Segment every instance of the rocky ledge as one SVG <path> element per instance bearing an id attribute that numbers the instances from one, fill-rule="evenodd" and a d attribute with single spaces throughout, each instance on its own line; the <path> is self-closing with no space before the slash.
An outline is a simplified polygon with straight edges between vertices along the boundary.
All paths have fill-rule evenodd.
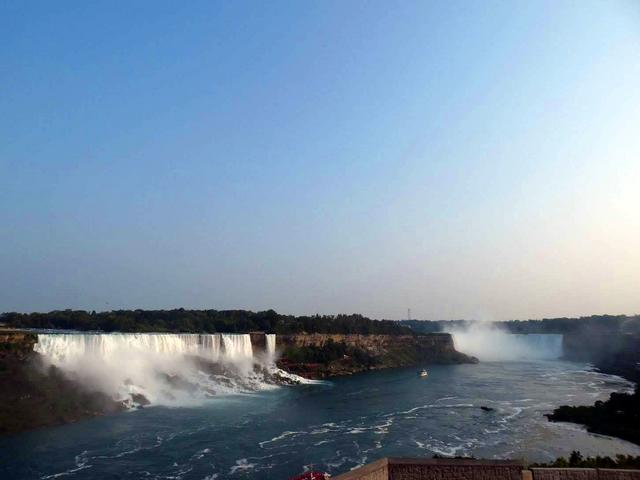
<path id="1" fill-rule="evenodd" d="M 307 378 L 319 379 L 333 376 L 348 375 L 362 371 L 429 364 L 478 363 L 477 359 L 456 351 L 451 335 L 446 333 L 415 335 L 315 334 L 278 335 L 278 348 L 282 353 L 278 366 L 283 369 Z"/>
<path id="2" fill-rule="evenodd" d="M 640 386 L 636 386 L 634 394 L 622 393 L 612 393 L 607 401 L 598 401 L 592 406 L 562 406 L 554 410 L 552 414 L 545 415 L 550 421 L 579 423 L 585 425 L 590 432 L 607 435 L 614 436 L 640 445 Z"/>
<path id="3" fill-rule="evenodd" d="M 33 351 L 33 347 L 37 340 L 37 335 L 28 332 L 5 330 L 0 330 L 0 416 L 0 434 L 10 434 L 39 427 L 57 425 L 73 422 L 86 418 L 123 410 L 125 406 L 120 402 L 114 401 L 102 393 L 89 391 L 66 377 L 58 368 L 45 366 L 40 355 Z"/>

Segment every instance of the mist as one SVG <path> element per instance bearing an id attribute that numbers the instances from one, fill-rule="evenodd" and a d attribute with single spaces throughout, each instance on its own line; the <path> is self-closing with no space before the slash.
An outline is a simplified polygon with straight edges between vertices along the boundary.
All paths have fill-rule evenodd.
<path id="1" fill-rule="evenodd" d="M 209 398 L 227 394 L 248 392 L 274 388 L 284 376 L 292 377 L 275 366 L 275 336 L 267 335 L 267 348 L 265 352 L 253 352 L 249 335 L 233 334 L 206 335 L 190 334 L 40 334 L 35 350 L 42 355 L 47 365 L 54 365 L 64 371 L 66 375 L 85 387 L 105 393 L 114 399 L 132 407 L 141 402 L 156 405 L 179 406 L 197 404 Z"/>
<path id="2" fill-rule="evenodd" d="M 562 358 L 562 335 L 556 334 L 513 334 L 487 322 L 473 322 L 464 327 L 447 329 L 447 332 L 452 334 L 456 349 L 466 354 L 475 356 L 481 361 L 516 361 L 549 360 Z"/>

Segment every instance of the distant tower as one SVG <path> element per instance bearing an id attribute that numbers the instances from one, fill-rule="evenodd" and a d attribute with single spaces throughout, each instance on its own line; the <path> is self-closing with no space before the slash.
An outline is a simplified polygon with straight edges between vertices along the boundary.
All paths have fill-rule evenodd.
<path id="1" fill-rule="evenodd" d="M 409 307 L 408 312 L 408 320 L 411 320 L 411 310 Z"/>

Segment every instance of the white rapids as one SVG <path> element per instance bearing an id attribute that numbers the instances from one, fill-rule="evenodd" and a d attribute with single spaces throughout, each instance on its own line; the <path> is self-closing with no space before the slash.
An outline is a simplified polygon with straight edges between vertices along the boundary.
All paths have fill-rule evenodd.
<path id="1" fill-rule="evenodd" d="M 84 385 L 108 394 L 115 399 L 124 401 L 131 405 L 139 403 L 143 397 L 152 404 L 178 405 L 197 402 L 222 394 L 240 393 L 272 388 L 281 383 L 296 383 L 302 380 L 279 370 L 275 365 L 276 353 L 276 336 L 272 334 L 265 335 L 265 351 L 254 352 L 250 334 L 175 334 L 153 333 L 40 333 L 34 350 L 42 355 L 47 363 L 54 365 Z"/>

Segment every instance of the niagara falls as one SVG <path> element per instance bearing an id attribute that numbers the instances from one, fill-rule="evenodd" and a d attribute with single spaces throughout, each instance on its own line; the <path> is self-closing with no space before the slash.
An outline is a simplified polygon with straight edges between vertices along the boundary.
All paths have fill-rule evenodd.
<path id="1" fill-rule="evenodd" d="M 0 480 L 640 480 L 640 0 L 188 0 L 0 0 Z"/>
<path id="2" fill-rule="evenodd" d="M 516 334 L 505 331 L 484 322 L 478 322 L 467 327 L 450 329 L 450 332 L 453 336 L 455 345 L 459 350 L 475 356 L 482 360 L 492 361 L 543 360 L 561 359 L 563 353 L 562 344 L 563 338 L 561 334 Z"/>
<path id="3" fill-rule="evenodd" d="M 286 375 L 290 381 L 293 377 L 275 368 L 275 334 L 263 335 L 265 341 L 262 349 L 254 351 L 249 334 L 106 334 L 95 333 L 83 334 L 77 333 L 39 334 L 34 350 L 42 355 L 46 363 L 57 366 L 82 383 L 90 385 L 118 400 L 134 406 L 136 399 L 155 405 L 177 405 L 202 400 L 215 395 L 256 391 L 275 385 L 280 374 Z"/>
<path id="4" fill-rule="evenodd" d="M 160 478 L 167 475 L 179 478 L 283 478 L 301 470 L 321 470 L 331 475 L 358 468 L 380 457 L 437 455 L 442 457 L 525 458 L 529 461 L 548 461 L 578 449 L 585 455 L 640 455 L 640 446 L 611 437 L 593 435 L 575 425 L 549 422 L 544 415 L 563 402 L 586 403 L 605 400 L 611 392 L 633 392 L 633 383 L 623 378 L 594 370 L 590 363 L 572 359 L 579 351 L 564 336 L 575 337 L 575 333 L 512 333 L 503 326 L 485 321 L 433 326 L 441 331 L 431 334 L 415 333 L 398 323 L 380 325 L 378 334 L 262 333 L 143 333 L 43 330 L 26 330 L 23 337 L 35 341 L 31 349 L 41 360 L 39 368 L 43 373 L 54 367 L 82 389 L 98 392 L 119 408 L 113 413 L 47 430 L 35 430 L 0 439 L 0 452 L 10 478 L 96 478 L 117 471 L 120 478 Z M 19 456 L 30 442 L 38 442 L 38 459 Z M 413 361 L 428 366 L 428 379 L 417 379 Z M 29 322 L 29 316 L 17 317 L 12 322 Z M 405 356 L 417 348 L 415 361 Z M 319 325 L 337 319 L 313 320 Z M 262 319 L 262 313 L 247 318 Z"/>

